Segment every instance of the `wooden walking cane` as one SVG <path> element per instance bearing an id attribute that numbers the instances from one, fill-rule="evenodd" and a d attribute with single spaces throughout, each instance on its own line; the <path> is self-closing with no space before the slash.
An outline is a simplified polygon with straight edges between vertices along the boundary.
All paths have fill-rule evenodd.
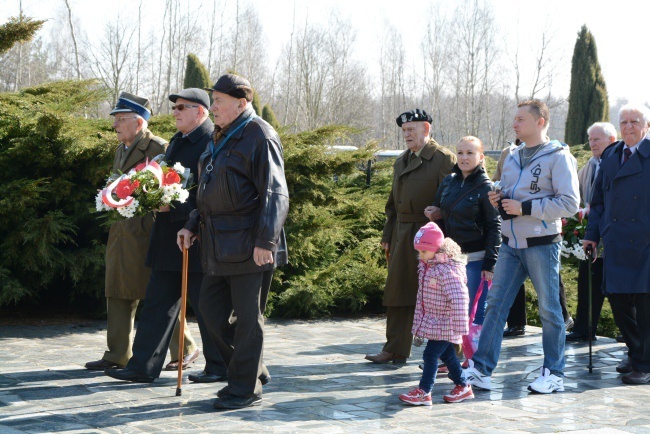
<path id="1" fill-rule="evenodd" d="M 179 349 L 178 350 L 178 372 L 176 396 L 181 396 L 182 392 L 181 388 L 182 380 L 183 363 L 184 339 L 186 315 L 187 290 L 188 284 L 188 250 L 184 244 L 184 237 L 181 237 L 181 243 L 183 244 L 182 275 L 181 302 L 180 311 Z"/>

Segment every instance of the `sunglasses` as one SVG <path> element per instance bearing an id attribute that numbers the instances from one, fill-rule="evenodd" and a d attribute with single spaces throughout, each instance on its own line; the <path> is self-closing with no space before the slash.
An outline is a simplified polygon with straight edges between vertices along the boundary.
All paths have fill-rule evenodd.
<path id="1" fill-rule="evenodd" d="M 173 105 L 171 108 L 174 112 L 174 110 L 183 111 L 186 109 L 184 108 L 196 108 L 200 106 L 198 105 L 192 105 L 184 104 L 180 103 L 182 104 Z"/>

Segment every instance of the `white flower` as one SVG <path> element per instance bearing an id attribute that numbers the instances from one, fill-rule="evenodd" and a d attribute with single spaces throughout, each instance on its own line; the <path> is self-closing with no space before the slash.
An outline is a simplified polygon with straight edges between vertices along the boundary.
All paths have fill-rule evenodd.
<path id="1" fill-rule="evenodd" d="M 138 200 L 134 199 L 128 206 L 117 208 L 118 213 L 124 217 L 126 218 L 130 218 L 134 216 L 136 211 L 139 204 Z"/>
<path id="2" fill-rule="evenodd" d="M 189 193 L 187 190 L 183 189 L 182 188 L 178 195 L 178 201 L 181 203 L 185 203 L 188 197 L 189 197 Z"/>
<path id="3" fill-rule="evenodd" d="M 109 211 L 111 208 L 109 207 L 103 202 L 102 197 L 102 191 L 99 191 L 95 198 L 96 200 L 96 211 L 99 212 L 105 211 Z"/>
<path id="4" fill-rule="evenodd" d="M 173 169 L 178 173 L 182 175 L 185 170 L 185 167 L 179 162 L 178 162 L 174 164 Z"/>

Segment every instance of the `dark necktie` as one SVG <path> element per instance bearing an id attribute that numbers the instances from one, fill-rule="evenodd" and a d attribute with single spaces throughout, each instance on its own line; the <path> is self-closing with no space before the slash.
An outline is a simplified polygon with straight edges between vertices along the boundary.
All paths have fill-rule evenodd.
<path id="1" fill-rule="evenodd" d="M 623 164 L 625 164 L 628 160 L 632 154 L 632 151 L 628 148 L 626 147 L 624 150 Z"/>
<path id="2" fill-rule="evenodd" d="M 409 158 L 409 163 L 413 161 L 416 157 L 416 154 L 412 152 L 411 151 Z"/>

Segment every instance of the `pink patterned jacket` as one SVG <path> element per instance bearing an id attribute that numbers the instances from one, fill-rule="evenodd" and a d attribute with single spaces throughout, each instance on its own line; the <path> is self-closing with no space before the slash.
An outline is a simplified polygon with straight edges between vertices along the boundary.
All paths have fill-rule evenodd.
<path id="1" fill-rule="evenodd" d="M 458 344 L 462 344 L 462 336 L 468 334 L 468 309 L 469 301 L 465 263 L 465 257 L 449 258 L 445 253 L 437 253 L 433 260 L 427 262 L 419 261 L 419 288 L 417 296 L 412 332 L 416 336 L 433 340 L 440 340 Z"/>

